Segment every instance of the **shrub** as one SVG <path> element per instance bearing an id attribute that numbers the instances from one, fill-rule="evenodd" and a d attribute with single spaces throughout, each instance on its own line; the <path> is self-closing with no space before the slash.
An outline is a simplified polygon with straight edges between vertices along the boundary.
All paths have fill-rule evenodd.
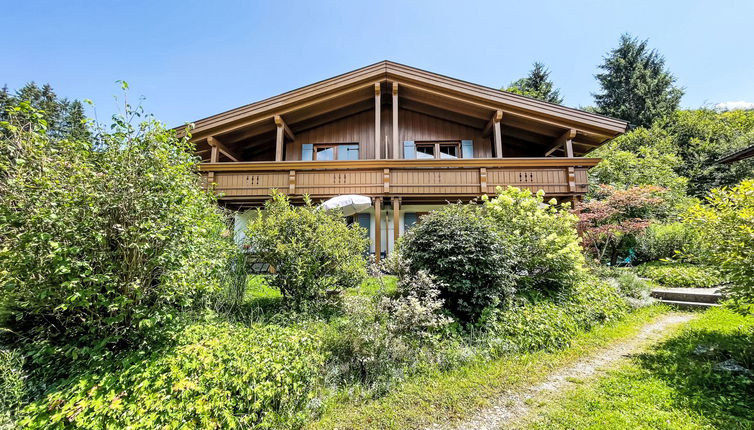
<path id="1" fill-rule="evenodd" d="M 618 268 L 603 266 L 595 266 L 591 268 L 593 273 L 602 280 L 606 282 L 614 288 L 625 300 L 632 308 L 638 308 L 648 306 L 654 303 L 654 299 L 651 298 L 650 291 L 655 284 L 638 276 L 635 270 L 628 268 Z"/>
<path id="2" fill-rule="evenodd" d="M 579 217 L 583 230 L 585 246 L 592 252 L 597 261 L 602 262 L 606 260 L 612 266 L 616 265 L 619 257 L 625 256 L 628 250 L 635 245 L 636 236 L 642 232 L 651 224 L 654 219 L 666 216 L 669 209 L 669 202 L 667 198 L 667 189 L 655 186 L 637 186 L 623 190 L 607 185 L 601 185 L 595 193 L 595 197 L 585 202 L 578 203 L 575 209 Z"/>
<path id="3" fill-rule="evenodd" d="M 702 246 L 699 257 L 704 261 L 719 268 L 731 282 L 727 292 L 741 310 L 749 309 L 750 312 L 754 303 L 754 180 L 745 180 L 735 187 L 716 189 L 711 192 L 707 198 L 707 205 L 699 205 L 689 212 L 687 219 L 701 235 Z"/>
<path id="4" fill-rule="evenodd" d="M 541 292 L 550 293 L 571 285 L 578 279 L 584 264 L 584 259 L 576 229 L 577 217 L 568 211 L 569 205 L 558 208 L 555 201 L 544 202 L 544 191 L 534 193 L 509 186 L 506 190 L 498 189 L 498 195 L 491 200 L 485 200 L 485 213 L 493 226 L 499 240 L 513 248 L 513 253 L 517 256 L 515 268 L 518 275 L 517 289 L 526 291 L 533 290 Z"/>
<path id="5" fill-rule="evenodd" d="M 660 223 L 652 224 L 637 237 L 636 252 L 636 256 L 639 261 L 653 261 L 665 259 L 675 258 L 679 256 L 686 257 L 694 250 L 697 245 L 698 239 L 696 232 L 685 223 L 677 222 L 664 224 Z"/>
<path id="6" fill-rule="evenodd" d="M 224 323 L 205 323 L 189 326 L 181 336 L 175 348 L 146 355 L 139 352 L 130 353 L 105 368 L 86 372 L 61 384 L 46 396 L 24 408 L 20 424 L 26 428 L 125 428 L 138 429 L 173 428 L 298 428 L 308 415 L 307 406 L 314 397 L 325 359 L 318 336 L 299 329 L 267 325 L 235 326 Z"/>
<path id="7" fill-rule="evenodd" d="M 358 295 L 345 296 L 343 316 L 332 322 L 327 340 L 327 348 L 331 353 L 330 377 L 336 383 L 356 383 L 364 385 L 376 394 L 384 393 L 390 385 L 420 367 L 442 364 L 445 354 L 443 350 L 444 334 L 452 320 L 441 313 L 443 304 L 434 281 L 422 271 L 414 276 L 400 279 L 395 298 L 379 293 L 372 296 Z"/>
<path id="8" fill-rule="evenodd" d="M 26 377 L 22 368 L 24 361 L 22 356 L 18 351 L 14 350 L 0 349 L 0 429 L 3 430 L 16 428 L 15 421 L 15 415 L 23 400 L 25 393 L 24 385 Z"/>
<path id="9" fill-rule="evenodd" d="M 724 283 L 724 279 L 718 270 L 712 267 L 680 262 L 649 262 L 641 265 L 637 267 L 638 274 L 666 287 L 691 288 L 708 288 L 718 286 Z"/>
<path id="10" fill-rule="evenodd" d="M 488 332 L 486 336 L 491 354 L 497 356 L 509 352 L 523 352 L 541 350 L 554 350 L 566 347 L 578 332 L 588 330 L 599 324 L 615 320 L 625 315 L 628 305 L 616 290 L 609 284 L 593 277 L 587 277 L 568 292 L 564 292 L 560 297 L 536 302 L 524 301 L 509 308 L 493 310 L 488 313 L 485 325 Z"/>
<path id="11" fill-rule="evenodd" d="M 39 117 L 27 104 L 11 112 L 11 121 L 0 124 L 0 243 L 0 286 L 5 303 L 5 322 L 22 339 L 40 340 L 52 345 L 55 358 L 87 355 L 106 346 L 143 342 L 145 334 L 170 322 L 184 309 L 195 308 L 220 289 L 220 275 L 226 267 L 226 257 L 235 250 L 226 225 L 226 216 L 217 208 L 213 195 L 201 189 L 193 147 L 186 138 L 179 139 L 174 132 L 153 120 L 147 120 L 135 127 L 123 117 L 115 117 L 111 133 L 100 130 L 95 141 L 55 140 L 44 133 L 44 122 L 18 123 L 12 119 L 20 112 L 32 113 L 31 118 Z"/>
<path id="12" fill-rule="evenodd" d="M 266 202 L 263 210 L 258 210 L 256 215 L 249 223 L 247 233 L 249 248 L 259 255 L 261 260 L 273 266 L 275 270 L 269 281 L 270 285 L 279 288 L 284 297 L 297 306 L 324 298 L 327 292 L 357 286 L 366 276 L 366 263 L 363 254 L 369 242 L 362 228 L 356 225 L 348 226 L 339 211 L 326 211 L 313 206 L 311 200 L 305 197 L 304 206 L 293 206 L 285 195 L 273 191 L 271 199 Z"/>
<path id="13" fill-rule="evenodd" d="M 459 203 L 448 205 L 427 215 L 423 216 L 421 221 L 404 235 L 399 245 L 400 252 L 405 259 L 410 272 L 416 274 L 420 271 L 424 271 L 436 278 L 440 286 L 441 297 L 450 311 L 462 320 L 468 321 L 477 318 L 484 308 L 492 304 L 501 302 L 511 297 L 514 291 L 516 277 L 514 273 L 514 247 L 498 240 L 488 219 L 482 216 L 479 207 L 474 205 L 463 205 Z"/>

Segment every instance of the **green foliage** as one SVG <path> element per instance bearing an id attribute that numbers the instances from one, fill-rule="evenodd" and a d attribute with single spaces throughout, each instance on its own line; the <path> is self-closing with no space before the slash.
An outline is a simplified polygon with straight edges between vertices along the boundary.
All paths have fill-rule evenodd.
<path id="1" fill-rule="evenodd" d="M 663 186 L 675 193 L 686 189 L 692 196 L 703 197 L 711 188 L 734 185 L 742 180 L 754 176 L 754 160 L 745 160 L 729 164 L 722 164 L 715 161 L 726 155 L 749 146 L 754 139 L 754 111 L 738 111 L 719 112 L 709 109 L 678 111 L 658 121 L 650 129 L 639 128 L 619 137 L 590 154 L 605 160 L 591 171 L 592 182 L 612 184 L 618 187 L 649 184 Z M 683 178 L 687 178 L 687 184 L 683 186 Z"/>
<path id="2" fill-rule="evenodd" d="M 687 179 L 678 175 L 675 170 L 681 166 L 681 159 L 673 153 L 659 151 L 658 147 L 648 146 L 640 146 L 635 150 L 622 150 L 620 142 L 616 142 L 599 148 L 589 155 L 602 158 L 601 162 L 589 171 L 589 176 L 591 188 L 596 189 L 601 184 L 614 186 L 619 189 L 626 189 L 637 186 L 655 185 L 669 190 L 669 197 L 682 202 L 686 196 Z M 643 128 L 633 133 L 647 133 Z"/>
<path id="3" fill-rule="evenodd" d="M 10 121 L 0 123 L 4 132 L 0 149 L 0 286 L 5 308 L 3 323 L 25 342 L 42 341 L 37 351 L 55 360 L 48 369 L 59 371 L 61 357 L 74 359 L 117 346 L 142 344 L 151 330 L 168 324 L 182 312 L 203 305 L 210 296 L 221 289 L 222 272 L 227 268 L 227 256 L 236 251 L 226 227 L 226 216 L 217 207 L 213 195 L 202 190 L 191 143 L 150 118 L 135 127 L 131 123 L 141 112 L 131 112 L 129 119 L 117 116 L 110 132 L 100 130 L 94 142 L 57 139 L 46 133 L 43 114 L 25 103 L 9 111 Z"/>
<path id="4" fill-rule="evenodd" d="M 57 386 L 43 398 L 26 407 L 20 425 L 30 429 L 82 428 L 89 429 L 114 428 L 148 429 L 159 428 L 254 428 L 275 429 L 298 428 L 308 415 L 307 406 L 314 397 L 325 359 L 319 338 L 311 332 L 269 325 L 236 326 L 225 323 L 203 323 L 189 326 L 179 338 L 175 348 L 150 354 L 139 352 L 129 353 L 105 368 L 87 371 Z"/>
<path id="5" fill-rule="evenodd" d="M 618 319 L 624 315 L 628 309 L 626 302 L 610 284 L 590 276 L 569 291 L 564 293 L 556 300 L 547 300 L 539 302 L 524 302 L 507 309 L 493 310 L 487 314 L 485 324 L 490 333 L 488 337 L 495 342 L 490 346 L 494 357 L 509 351 L 519 351 L 554 350 L 566 347 L 578 332 L 588 330 L 598 324 Z"/>
<path id="6" fill-rule="evenodd" d="M 554 88 L 554 84 L 549 78 L 550 72 L 543 63 L 535 62 L 528 75 L 511 83 L 508 87 L 502 90 L 534 98 L 557 104 L 562 104 L 563 99 L 560 95 L 559 89 Z"/>
<path id="7" fill-rule="evenodd" d="M 482 215 L 479 207 L 475 205 L 464 205 L 459 203 L 449 205 L 423 216 L 421 221 L 406 233 L 399 244 L 400 253 L 406 260 L 409 270 L 415 274 L 423 270 L 437 279 L 442 298 L 451 312 L 464 321 L 475 320 L 485 307 L 502 302 L 511 297 L 514 291 L 515 283 L 514 247 L 498 240 L 490 221 Z"/>
<path id="8" fill-rule="evenodd" d="M 489 220 L 500 241 L 513 249 L 513 253 L 516 257 L 517 289 L 525 291 L 536 291 L 546 293 L 552 293 L 572 285 L 579 277 L 582 271 L 584 259 L 576 229 L 577 217 L 569 212 L 569 204 L 558 207 L 556 201 L 544 202 L 544 192 L 540 191 L 534 194 L 529 190 L 509 187 L 505 189 L 498 189 L 498 195 L 490 200 L 485 198 L 484 213 Z"/>
<path id="9" fill-rule="evenodd" d="M 635 271 L 628 268 L 619 268 L 604 266 L 593 266 L 591 268 L 594 274 L 611 285 L 626 301 L 632 308 L 639 308 L 651 305 L 653 301 L 650 296 L 650 290 L 654 285 L 638 276 Z"/>
<path id="10" fill-rule="evenodd" d="M 702 197 L 713 188 L 735 185 L 744 179 L 754 177 L 754 160 L 750 159 L 728 164 L 717 163 L 716 161 L 726 155 L 749 146 L 754 140 L 754 111 L 740 111 L 718 112 L 708 109 L 679 111 L 655 125 L 664 130 L 671 139 L 672 147 L 683 161 L 676 169 L 679 175 L 689 178 L 689 194 Z"/>
<path id="11" fill-rule="evenodd" d="M 656 120 L 671 113 L 676 110 L 684 91 L 674 86 L 675 78 L 665 67 L 665 60 L 657 51 L 648 49 L 647 40 L 641 41 L 626 34 L 622 34 L 618 47 L 610 52 L 599 67 L 603 72 L 596 75 L 601 87 L 601 93 L 594 94 L 598 113 L 626 120 L 631 124 L 648 127 Z"/>
<path id="12" fill-rule="evenodd" d="M 442 314 L 443 302 L 439 297 L 440 293 L 432 279 L 422 271 L 414 276 L 404 277 L 398 281 L 396 295 L 390 296 L 381 291 L 371 296 L 361 295 L 346 296 L 343 300 L 343 315 L 337 318 L 330 324 L 326 344 L 327 350 L 331 352 L 330 379 L 337 384 L 360 384 L 375 394 L 382 394 L 394 383 L 426 367 L 442 365 L 447 355 L 445 347 L 447 327 L 453 320 Z"/>
<path id="13" fill-rule="evenodd" d="M 249 248 L 263 261 L 273 266 L 277 272 L 269 278 L 270 285 L 279 289 L 287 300 L 297 306 L 322 300 L 328 292 L 358 286 L 366 276 L 366 263 L 363 254 L 368 242 L 363 229 L 356 225 L 348 226 L 339 212 L 320 210 L 307 197 L 303 206 L 292 206 L 285 195 L 273 191 L 272 196 L 250 221 L 247 230 Z"/>
<path id="14" fill-rule="evenodd" d="M 707 198 L 707 205 L 697 205 L 688 215 L 687 220 L 699 231 L 703 246 L 698 257 L 709 264 L 719 268 L 731 282 L 727 293 L 743 310 L 754 305 L 754 180 L 747 180 L 732 188 L 714 189 Z"/>
<path id="15" fill-rule="evenodd" d="M 700 239 L 698 233 L 687 224 L 680 222 L 674 222 L 672 223 L 653 223 L 638 236 L 635 251 L 637 260 L 645 262 L 666 259 L 670 259 L 679 257 L 686 258 L 691 258 L 691 254 L 697 247 Z"/>
<path id="16" fill-rule="evenodd" d="M 16 350 L 6 349 L 0 349 L 0 430 L 9 430 L 15 428 L 15 417 L 17 410 L 21 405 L 25 395 L 25 387 L 24 387 L 26 376 L 23 369 L 24 359 L 20 352 Z"/>
<path id="17" fill-rule="evenodd" d="M 40 113 L 47 126 L 46 133 L 55 138 L 67 138 L 73 140 L 88 140 L 91 134 L 87 124 L 83 106 L 79 100 L 59 99 L 49 84 L 40 87 L 33 81 L 11 94 L 6 86 L 0 90 L 0 121 L 6 121 L 10 119 L 8 111 L 22 103 L 27 103 Z M 22 122 L 30 122 L 31 116 L 23 118 Z M 22 116 L 27 115 L 23 111 Z"/>
<path id="18" fill-rule="evenodd" d="M 702 266 L 689 263 L 670 261 L 657 261 L 643 264 L 637 267 L 637 273 L 642 276 L 665 287 L 688 288 L 708 288 L 718 286 L 724 283 L 725 280 L 721 273 L 713 267 L 707 266 Z"/>

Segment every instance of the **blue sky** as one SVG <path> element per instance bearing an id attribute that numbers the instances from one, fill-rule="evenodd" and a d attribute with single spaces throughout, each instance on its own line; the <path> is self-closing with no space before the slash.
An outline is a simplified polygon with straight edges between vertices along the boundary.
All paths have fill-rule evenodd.
<path id="1" fill-rule="evenodd" d="M 546 63 L 568 106 L 585 106 L 592 103 L 591 93 L 599 90 L 593 76 L 604 54 L 616 45 L 621 32 L 649 39 L 651 47 L 658 49 L 686 92 L 681 104 L 686 108 L 732 101 L 754 102 L 754 33 L 751 29 L 754 6 L 753 1 L 492 1 L 486 2 L 404 1 L 368 2 L 352 1 L 315 2 L 299 1 L 42 1 L 6 2 L 3 7 L 5 53 L 0 58 L 0 83 L 15 89 L 32 80 L 52 84 L 60 96 L 94 100 L 98 120 L 105 120 L 116 110 L 117 80 L 126 80 L 131 86 L 129 97 L 145 96 L 144 108 L 171 126 L 179 125 L 386 59 L 492 87 L 500 87 L 524 75 L 535 60 Z"/>

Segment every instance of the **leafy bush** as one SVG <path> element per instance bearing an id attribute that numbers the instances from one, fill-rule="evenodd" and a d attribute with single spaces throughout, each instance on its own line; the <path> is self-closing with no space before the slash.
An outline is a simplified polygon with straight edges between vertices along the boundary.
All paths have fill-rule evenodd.
<path id="1" fill-rule="evenodd" d="M 655 261 L 665 259 L 675 258 L 679 256 L 688 258 L 690 252 L 696 248 L 698 240 L 698 236 L 694 230 L 687 224 L 678 222 L 664 224 L 660 223 L 652 224 L 637 237 L 637 243 L 635 248 L 636 256 L 639 261 Z"/>
<path id="2" fill-rule="evenodd" d="M 299 329 L 269 325 L 235 326 L 224 323 L 190 325 L 181 336 L 175 348 L 146 355 L 140 352 L 129 353 L 106 368 L 86 372 L 61 384 L 45 397 L 31 404 L 23 410 L 20 425 L 30 429 L 75 427 L 91 429 L 112 428 L 148 429 L 159 428 L 298 428 L 308 415 L 307 406 L 314 397 L 325 360 L 318 337 Z"/>
<path id="3" fill-rule="evenodd" d="M 25 392 L 24 386 L 26 377 L 22 368 L 24 361 L 22 356 L 17 350 L 12 350 L 0 349 L 0 430 L 8 430 L 16 428 L 15 421 L 15 415 L 22 402 Z"/>
<path id="4" fill-rule="evenodd" d="M 537 302 L 524 301 L 506 309 L 491 310 L 486 316 L 485 326 L 489 332 L 486 336 L 492 356 L 497 356 L 509 352 L 522 352 L 540 350 L 554 350 L 566 347 L 578 332 L 590 329 L 598 324 L 615 320 L 625 315 L 628 305 L 616 290 L 609 284 L 593 277 L 589 277 L 578 283 L 574 288 L 556 299 L 550 299 Z"/>
<path id="5" fill-rule="evenodd" d="M 260 259 L 274 267 L 276 272 L 268 279 L 271 286 L 279 288 L 284 297 L 297 306 L 324 298 L 327 292 L 357 286 L 366 276 L 366 262 L 363 256 L 368 240 L 362 228 L 356 225 L 348 226 L 338 211 L 325 211 L 313 206 L 311 200 L 305 197 L 304 206 L 293 206 L 285 195 L 273 191 L 271 199 L 266 202 L 263 210 L 258 210 L 256 215 L 249 223 L 247 233 L 249 248 L 259 255 Z"/>
<path id="6" fill-rule="evenodd" d="M 423 271 L 416 275 L 399 280 L 395 297 L 379 293 L 372 296 L 356 295 L 346 296 L 343 301 L 344 315 L 332 322 L 326 342 L 331 355 L 330 377 L 335 383 L 362 384 L 378 395 L 387 390 L 390 384 L 421 367 L 441 364 L 446 354 L 443 350 L 445 328 L 453 321 L 442 313 L 443 304 L 434 281 Z"/>
<path id="7" fill-rule="evenodd" d="M 708 288 L 718 286 L 724 283 L 725 279 L 718 270 L 713 267 L 696 265 L 688 263 L 668 261 L 669 262 L 652 262 L 643 264 L 637 267 L 637 273 L 657 283 L 667 287 L 688 288 Z"/>
<path id="8" fill-rule="evenodd" d="M 597 261 L 607 261 L 612 267 L 617 264 L 619 257 L 626 256 L 627 250 L 635 245 L 637 235 L 644 231 L 654 220 L 666 216 L 670 206 L 667 198 L 667 189 L 655 186 L 638 186 L 623 190 L 607 185 L 601 185 L 595 193 L 594 198 L 577 204 L 576 208 L 583 230 L 585 246 L 592 252 Z"/>
<path id="9" fill-rule="evenodd" d="M 577 217 L 569 212 L 568 204 L 558 209 L 555 200 L 544 203 L 544 192 L 540 191 L 534 194 L 528 189 L 523 190 L 509 186 L 506 190 L 498 189 L 498 195 L 490 200 L 485 199 L 484 210 L 500 241 L 511 246 L 516 257 L 517 289 L 527 291 L 532 290 L 548 293 L 554 292 L 571 285 L 578 279 L 584 264 L 584 259 L 576 229 Z"/>
<path id="10" fill-rule="evenodd" d="M 632 308 L 638 308 L 651 305 L 654 301 L 650 296 L 651 287 L 655 284 L 638 276 L 634 270 L 627 268 L 618 268 L 602 266 L 596 266 L 591 269 L 597 276 L 611 285 L 626 301 Z"/>
<path id="11" fill-rule="evenodd" d="M 227 266 L 227 258 L 236 248 L 226 227 L 226 216 L 217 208 L 213 195 L 201 189 L 192 144 L 153 120 L 146 120 L 136 127 L 123 117 L 115 117 L 112 132 L 99 131 L 95 141 L 57 140 L 48 136 L 40 114 L 26 104 L 13 109 L 10 122 L 0 123 L 0 243 L 0 287 L 6 309 L 4 322 L 21 338 L 48 342 L 55 359 L 93 354 L 93 349 L 144 341 L 144 333 L 169 323 L 184 309 L 193 308 L 221 289 L 221 274 Z M 36 121 L 20 123 L 13 119 L 22 113 Z"/>
<path id="12" fill-rule="evenodd" d="M 512 296 L 515 286 L 515 271 L 514 247 L 499 240 L 494 232 L 491 222 L 481 214 L 479 207 L 475 205 L 463 205 L 459 203 L 448 205 L 423 216 L 421 221 L 404 235 L 399 245 L 400 252 L 406 260 L 410 272 L 416 274 L 420 271 L 424 271 L 436 278 L 439 283 L 441 296 L 449 310 L 461 319 L 467 321 L 475 319 L 485 307 L 504 301 Z"/>
<path id="13" fill-rule="evenodd" d="M 707 198 L 707 205 L 699 205 L 689 212 L 687 219 L 699 232 L 702 239 L 702 248 L 699 257 L 704 261 L 719 268 L 731 282 L 727 292 L 740 308 L 752 310 L 754 303 L 754 180 L 746 180 L 732 188 L 714 189 Z"/>

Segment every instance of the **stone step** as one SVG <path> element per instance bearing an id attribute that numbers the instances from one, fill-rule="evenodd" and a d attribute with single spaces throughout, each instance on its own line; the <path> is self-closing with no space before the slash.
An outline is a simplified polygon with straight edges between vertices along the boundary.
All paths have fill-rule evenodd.
<path id="1" fill-rule="evenodd" d="M 707 308 L 720 306 L 720 304 L 714 303 L 696 302 L 669 300 L 659 300 L 659 302 L 680 309 L 690 310 L 697 309 L 707 309 Z"/>
<path id="2" fill-rule="evenodd" d="M 693 289 L 655 289 L 651 291 L 651 296 L 658 299 L 663 300 L 687 302 L 693 302 L 714 304 L 719 303 L 723 296 L 715 289 L 701 289 L 697 291 Z"/>

